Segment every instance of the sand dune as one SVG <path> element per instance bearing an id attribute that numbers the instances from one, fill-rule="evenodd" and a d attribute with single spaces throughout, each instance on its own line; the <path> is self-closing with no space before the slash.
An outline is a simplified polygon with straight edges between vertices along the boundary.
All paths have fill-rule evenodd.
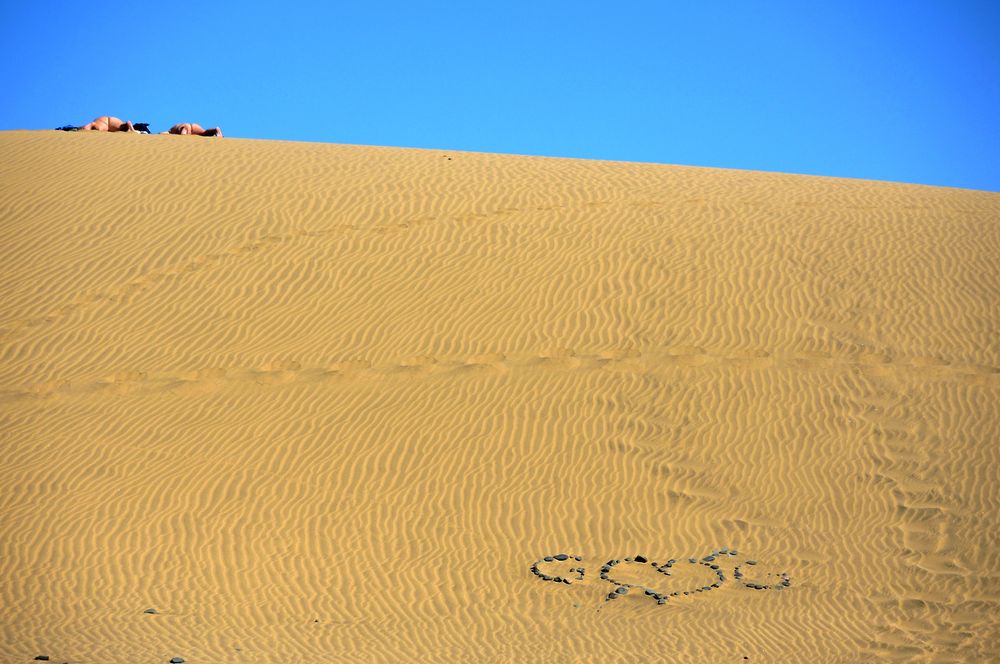
<path id="1" fill-rule="evenodd" d="M 2 132 L 0 174 L 3 279 L 0 294 L 0 659 L 19 663 L 42 653 L 64 662 L 189 662 L 498 661 L 990 661 L 1000 655 L 1000 195 L 923 186 L 711 169 L 416 150 L 168 136 Z"/>

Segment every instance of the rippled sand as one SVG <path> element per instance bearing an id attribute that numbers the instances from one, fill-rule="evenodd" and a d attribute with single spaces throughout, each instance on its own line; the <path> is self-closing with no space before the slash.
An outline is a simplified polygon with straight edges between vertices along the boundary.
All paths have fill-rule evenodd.
<path id="1" fill-rule="evenodd" d="M 45 653 L 59 662 L 293 662 L 372 661 L 548 662 L 665 660 L 699 662 L 990 661 L 1000 653 L 1000 194 L 878 182 L 653 165 L 197 137 L 5 132 L 0 133 L 0 261 L 0 659 L 17 663 Z"/>

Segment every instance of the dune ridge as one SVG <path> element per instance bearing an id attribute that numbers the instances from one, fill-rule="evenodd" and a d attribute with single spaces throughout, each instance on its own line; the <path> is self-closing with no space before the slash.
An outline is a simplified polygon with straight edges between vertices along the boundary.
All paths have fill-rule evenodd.
<path id="1" fill-rule="evenodd" d="M 1000 194 L 965 190 L 742 171 L 422 150 L 190 137 L 1 132 L 0 186 L 4 275 L 0 305 L 0 657 L 23 662 L 42 652 L 64 662 L 207 661 L 743 661 L 985 661 L 1000 658 L 1000 489 L 995 479 L 1000 461 Z M 601 565 L 636 555 L 681 561 L 672 577 L 627 561 L 615 573 L 637 587 L 693 591 L 658 605 L 636 588 L 609 602 Z M 721 549 L 722 587 L 694 593 L 716 573 L 685 561 Z M 562 551 L 584 560 L 542 564 L 572 584 L 540 582 L 531 564 Z M 790 587 L 754 590 L 745 583 L 776 583 L 787 572 Z"/>

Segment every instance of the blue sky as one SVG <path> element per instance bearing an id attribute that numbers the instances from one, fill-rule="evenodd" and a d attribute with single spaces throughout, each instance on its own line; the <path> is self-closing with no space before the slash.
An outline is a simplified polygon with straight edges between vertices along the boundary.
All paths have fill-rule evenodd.
<path id="1" fill-rule="evenodd" d="M 150 123 L 157 132 L 178 121 L 221 126 L 228 136 L 593 158 L 791 172 L 911 182 L 1000 191 L 1000 0 L 744 1 L 492 2 L 312 2 L 175 4 L 0 2 L 0 68 L 6 101 L 0 105 L 0 129 L 44 128 L 83 123 L 102 113 Z"/>

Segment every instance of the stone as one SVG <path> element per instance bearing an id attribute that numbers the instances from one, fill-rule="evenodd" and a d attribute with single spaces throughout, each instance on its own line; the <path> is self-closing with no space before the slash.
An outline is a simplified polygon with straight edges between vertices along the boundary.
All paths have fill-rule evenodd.
<path id="1" fill-rule="evenodd" d="M 657 603 L 658 605 L 662 605 L 666 603 L 667 601 L 666 599 L 661 597 L 657 599 Z"/>
<path id="2" fill-rule="evenodd" d="M 709 556 L 705 556 L 702 560 L 705 562 L 711 562 L 715 560 L 715 556 L 713 555 L 707 555 Z"/>
<path id="3" fill-rule="evenodd" d="M 49 661 L 50 657 L 47 655 L 39 655 L 34 658 L 35 661 Z"/>
<path id="4" fill-rule="evenodd" d="M 688 559 L 689 563 L 694 564 L 698 562 L 695 558 L 690 558 Z"/>
<path id="5" fill-rule="evenodd" d="M 576 556 L 575 555 L 574 560 L 578 562 L 582 561 L 582 557 L 580 556 Z"/>
<path id="6" fill-rule="evenodd" d="M 143 611 L 144 614 L 157 614 L 157 611 L 153 608 L 148 608 Z"/>
<path id="7" fill-rule="evenodd" d="M 620 586 L 621 587 L 616 588 L 615 593 L 620 594 L 626 594 L 628 591 L 628 589 L 624 587 Z"/>
<path id="8" fill-rule="evenodd" d="M 553 558 L 557 561 L 566 561 L 569 557 L 568 555 L 564 554 L 558 554 Z"/>
<path id="9" fill-rule="evenodd" d="M 648 560 L 645 556 L 639 555 L 638 555 L 634 557 L 634 561 L 638 563 L 644 563 L 648 562 Z"/>
<path id="10" fill-rule="evenodd" d="M 748 560 L 744 562 L 749 565 L 754 565 L 758 564 L 756 560 Z"/>
<path id="11" fill-rule="evenodd" d="M 548 562 L 553 562 L 554 560 L 555 559 L 551 556 L 547 556 L 543 558 L 543 561 Z"/>
<path id="12" fill-rule="evenodd" d="M 182 664 L 186 661 L 183 658 L 179 657 L 174 657 L 169 660 L 170 664 Z"/>

